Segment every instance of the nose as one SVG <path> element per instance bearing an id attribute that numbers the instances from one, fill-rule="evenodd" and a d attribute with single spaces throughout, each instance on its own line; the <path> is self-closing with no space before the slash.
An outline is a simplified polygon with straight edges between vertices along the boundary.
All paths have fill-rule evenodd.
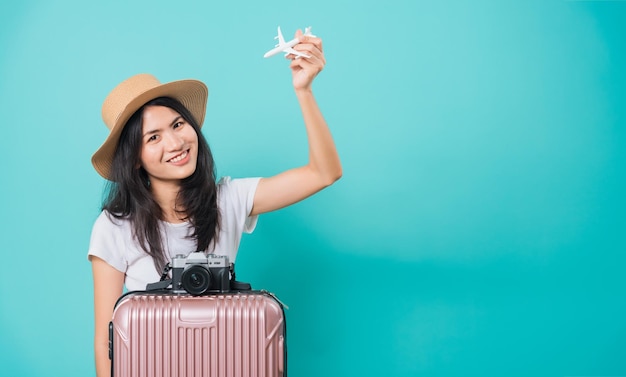
<path id="1" fill-rule="evenodd" d="M 173 151 L 177 151 L 182 149 L 184 145 L 184 140 L 176 133 L 172 132 L 168 132 L 166 136 L 166 146 L 168 150 Z"/>

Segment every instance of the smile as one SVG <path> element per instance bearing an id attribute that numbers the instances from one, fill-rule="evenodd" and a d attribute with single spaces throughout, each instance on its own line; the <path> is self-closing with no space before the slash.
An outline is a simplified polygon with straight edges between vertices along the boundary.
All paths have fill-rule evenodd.
<path id="1" fill-rule="evenodd" d="M 167 162 L 176 163 L 183 161 L 188 155 L 189 154 L 189 150 L 185 150 L 180 154 L 168 160 L 167 161 Z"/>

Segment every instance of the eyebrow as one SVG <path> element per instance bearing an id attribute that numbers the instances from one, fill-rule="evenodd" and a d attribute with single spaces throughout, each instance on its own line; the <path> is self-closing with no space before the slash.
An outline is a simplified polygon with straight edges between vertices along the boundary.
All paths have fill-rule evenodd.
<path id="1" fill-rule="evenodd" d="M 144 133 L 142 137 L 147 137 L 145 136 L 151 135 L 157 133 L 161 131 L 161 128 L 157 128 L 157 129 L 150 130 Z M 172 126 L 181 120 L 185 120 L 184 119 L 181 115 L 177 115 L 170 123 L 170 127 Z"/>

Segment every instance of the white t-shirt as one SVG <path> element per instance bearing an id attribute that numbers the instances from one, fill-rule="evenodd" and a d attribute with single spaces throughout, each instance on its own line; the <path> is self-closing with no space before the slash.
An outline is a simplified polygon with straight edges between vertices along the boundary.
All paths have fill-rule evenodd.
<path id="1" fill-rule="evenodd" d="M 157 272 L 153 260 L 141 247 L 132 236 L 132 230 L 129 220 L 117 219 L 109 215 L 107 211 L 103 211 L 96 220 L 92 230 L 91 239 L 88 254 L 90 260 L 92 255 L 99 257 L 118 270 L 125 273 L 125 285 L 128 290 L 144 290 L 147 284 L 159 281 L 161 272 Z M 254 230 L 258 217 L 249 215 L 252 209 L 254 196 L 260 178 L 231 179 L 225 176 L 217 184 L 217 202 L 220 213 L 220 231 L 214 253 L 218 255 L 227 255 L 230 262 L 234 263 L 243 232 L 250 233 Z M 186 255 L 196 250 L 196 242 L 186 237 L 194 231 L 188 222 L 175 224 L 165 222 L 161 222 L 162 236 L 166 245 L 165 250 L 170 259 L 178 254 Z"/>

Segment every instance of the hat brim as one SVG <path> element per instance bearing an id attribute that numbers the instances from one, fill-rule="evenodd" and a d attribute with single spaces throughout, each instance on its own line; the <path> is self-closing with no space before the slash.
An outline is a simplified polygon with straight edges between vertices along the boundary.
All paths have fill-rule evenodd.
<path id="1" fill-rule="evenodd" d="M 202 127 L 205 115 L 208 95 L 208 89 L 204 83 L 196 80 L 181 80 L 163 84 L 147 90 L 141 93 L 128 103 L 116 120 L 107 138 L 100 148 L 94 154 L 91 160 L 95 169 L 100 175 L 106 179 L 111 180 L 111 170 L 113 158 L 121 133 L 126 123 L 132 115 L 146 103 L 153 99 L 160 97 L 170 97 L 177 100 L 190 111 L 198 125 Z"/>

